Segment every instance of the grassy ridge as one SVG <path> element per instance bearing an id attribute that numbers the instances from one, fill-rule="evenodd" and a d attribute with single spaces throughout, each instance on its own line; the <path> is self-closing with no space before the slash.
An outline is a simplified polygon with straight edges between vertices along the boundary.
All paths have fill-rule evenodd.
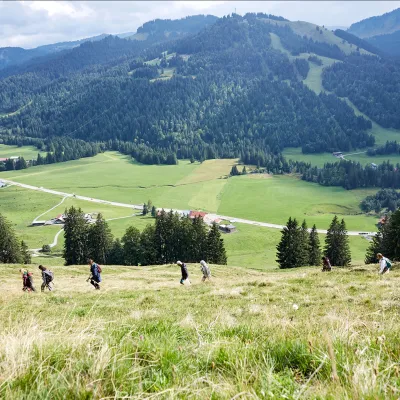
<path id="1" fill-rule="evenodd" d="M 325 275 L 313 267 L 264 274 L 239 268 L 212 267 L 213 278 L 210 283 L 201 284 L 198 265 L 189 265 L 192 286 L 179 286 L 179 269 L 175 266 L 140 268 L 104 268 L 102 290 L 95 292 L 85 280 L 88 273 L 88 267 L 54 268 L 56 290 L 52 293 L 23 293 L 16 266 L 4 266 L 0 283 L 0 397 L 32 399 L 121 398 L 193 399 L 272 398 L 304 399 L 329 398 L 388 399 L 397 398 L 400 384 L 397 365 L 399 356 L 398 319 L 400 273 L 395 270 L 383 278 L 378 278 L 375 268 L 341 269 Z"/>

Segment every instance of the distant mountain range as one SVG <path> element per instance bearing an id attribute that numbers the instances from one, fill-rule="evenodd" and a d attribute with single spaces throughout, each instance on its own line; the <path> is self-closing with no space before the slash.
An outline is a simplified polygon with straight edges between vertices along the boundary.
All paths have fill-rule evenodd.
<path id="1" fill-rule="evenodd" d="M 279 153 L 286 147 L 301 147 L 304 153 L 347 151 L 372 146 L 375 140 L 370 131 L 371 121 L 356 115 L 348 100 L 370 118 L 385 127 L 400 129 L 400 76 L 400 66 L 369 42 L 343 30 L 332 31 L 324 27 L 303 21 L 290 21 L 282 17 L 261 13 L 249 13 L 243 16 L 233 14 L 219 18 L 201 15 L 175 20 L 156 20 L 147 22 L 132 35 L 127 34 L 125 39 L 112 35 L 85 41 L 76 46 L 57 44 L 38 56 L 0 70 L 0 139 L 12 138 L 15 142 L 61 137 L 101 143 L 106 147 L 132 154 L 141 162 L 158 164 L 180 158 L 205 159 L 219 157 L 239 157 L 251 164 L 267 165 L 271 161 L 276 172 L 286 167 Z"/>

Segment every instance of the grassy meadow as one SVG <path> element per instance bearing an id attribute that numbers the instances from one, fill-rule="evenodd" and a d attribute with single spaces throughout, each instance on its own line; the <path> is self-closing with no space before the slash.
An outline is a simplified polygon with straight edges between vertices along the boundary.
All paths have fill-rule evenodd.
<path id="1" fill-rule="evenodd" d="M 33 146 L 27 146 L 19 147 L 15 145 L 8 145 L 0 144 L 0 158 L 6 158 L 15 156 L 20 157 L 24 157 L 25 160 L 30 160 L 34 159 L 36 160 L 38 153 L 44 155 L 47 153 L 40 151 Z"/>
<path id="2" fill-rule="evenodd" d="M 211 266 L 213 276 L 211 282 L 201 283 L 199 265 L 188 265 L 192 286 L 179 286 L 180 270 L 175 266 L 146 267 L 104 267 L 102 289 L 96 292 L 85 280 L 88 274 L 88 267 L 54 267 L 55 289 L 50 293 L 22 293 L 18 266 L 3 266 L 0 275 L 0 398 L 47 399 L 271 399 L 397 399 L 400 391 L 398 321 L 400 273 L 396 268 L 384 277 L 377 276 L 376 267 L 363 266 L 323 273 L 317 267 L 265 273 L 242 268 Z M 33 269 L 36 288 L 40 284 L 37 269 Z"/>

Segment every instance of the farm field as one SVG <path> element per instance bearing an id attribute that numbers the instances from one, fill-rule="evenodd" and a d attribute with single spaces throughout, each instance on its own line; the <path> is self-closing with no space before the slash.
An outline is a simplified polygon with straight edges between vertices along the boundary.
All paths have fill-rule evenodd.
<path id="1" fill-rule="evenodd" d="M 25 160 L 29 160 L 34 159 L 36 160 L 38 153 L 43 154 L 45 155 L 46 153 L 40 151 L 33 146 L 26 146 L 20 147 L 12 145 L 8 145 L 0 144 L 0 158 L 4 158 L 16 156 L 25 158 Z"/>
<path id="2" fill-rule="evenodd" d="M 2 266 L 0 285 L 0 352 L 2 356 L 0 367 L 0 398 L 55 399 L 82 398 L 181 398 L 249 399 L 258 398 L 319 399 L 347 398 L 370 399 L 396 399 L 400 388 L 397 367 L 399 357 L 398 320 L 400 273 L 396 268 L 383 278 L 377 277 L 376 267 L 365 266 L 322 273 L 317 268 L 300 268 L 295 270 L 262 272 L 242 268 L 211 266 L 212 282 L 202 283 L 198 266 L 189 266 L 192 286 L 179 286 L 179 270 L 174 266 L 148 267 L 144 268 L 107 266 L 104 270 L 101 291 L 95 291 L 85 280 L 88 274 L 87 266 L 55 267 L 55 290 L 51 293 L 23 293 L 17 266 Z M 34 281 L 37 287 L 40 279 L 34 269 Z"/>

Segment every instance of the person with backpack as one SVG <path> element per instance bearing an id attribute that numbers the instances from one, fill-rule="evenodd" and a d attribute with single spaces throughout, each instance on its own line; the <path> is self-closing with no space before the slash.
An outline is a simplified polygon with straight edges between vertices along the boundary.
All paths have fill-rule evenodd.
<path id="1" fill-rule="evenodd" d="M 49 290 L 50 291 L 52 291 L 51 281 L 52 283 L 54 279 L 54 273 L 42 265 L 38 265 L 40 266 L 38 267 L 41 271 L 42 275 L 42 281 L 41 290 L 43 293 L 46 286 Z"/>
<path id="2" fill-rule="evenodd" d="M 378 253 L 377 256 L 380 267 L 379 275 L 380 274 L 382 275 L 390 271 L 390 269 L 392 265 L 389 259 L 385 257 L 380 253 Z"/>
<path id="3" fill-rule="evenodd" d="M 94 286 L 96 290 L 100 290 L 100 286 L 99 284 L 101 281 L 101 274 L 102 270 L 100 266 L 91 259 L 89 259 L 90 271 L 91 275 L 88 279 L 93 286 Z"/>
<path id="4" fill-rule="evenodd" d="M 200 266 L 202 274 L 203 274 L 202 281 L 203 282 L 207 279 L 209 279 L 210 281 L 211 275 L 210 268 L 204 260 L 201 260 L 200 262 Z"/>
<path id="5" fill-rule="evenodd" d="M 22 290 L 25 291 L 31 292 L 31 291 L 35 292 L 36 290 L 33 285 L 33 274 L 27 270 L 24 270 L 20 269 L 20 274 L 21 272 L 23 282 L 23 286 Z"/>
<path id="6" fill-rule="evenodd" d="M 332 269 L 329 258 L 325 256 L 323 256 L 322 259 L 323 265 L 322 272 L 328 272 L 332 270 Z"/>
<path id="7" fill-rule="evenodd" d="M 184 285 L 184 281 L 186 281 L 190 284 L 189 276 L 188 271 L 186 264 L 178 260 L 176 264 L 180 266 L 181 270 L 181 276 L 180 284 Z"/>

